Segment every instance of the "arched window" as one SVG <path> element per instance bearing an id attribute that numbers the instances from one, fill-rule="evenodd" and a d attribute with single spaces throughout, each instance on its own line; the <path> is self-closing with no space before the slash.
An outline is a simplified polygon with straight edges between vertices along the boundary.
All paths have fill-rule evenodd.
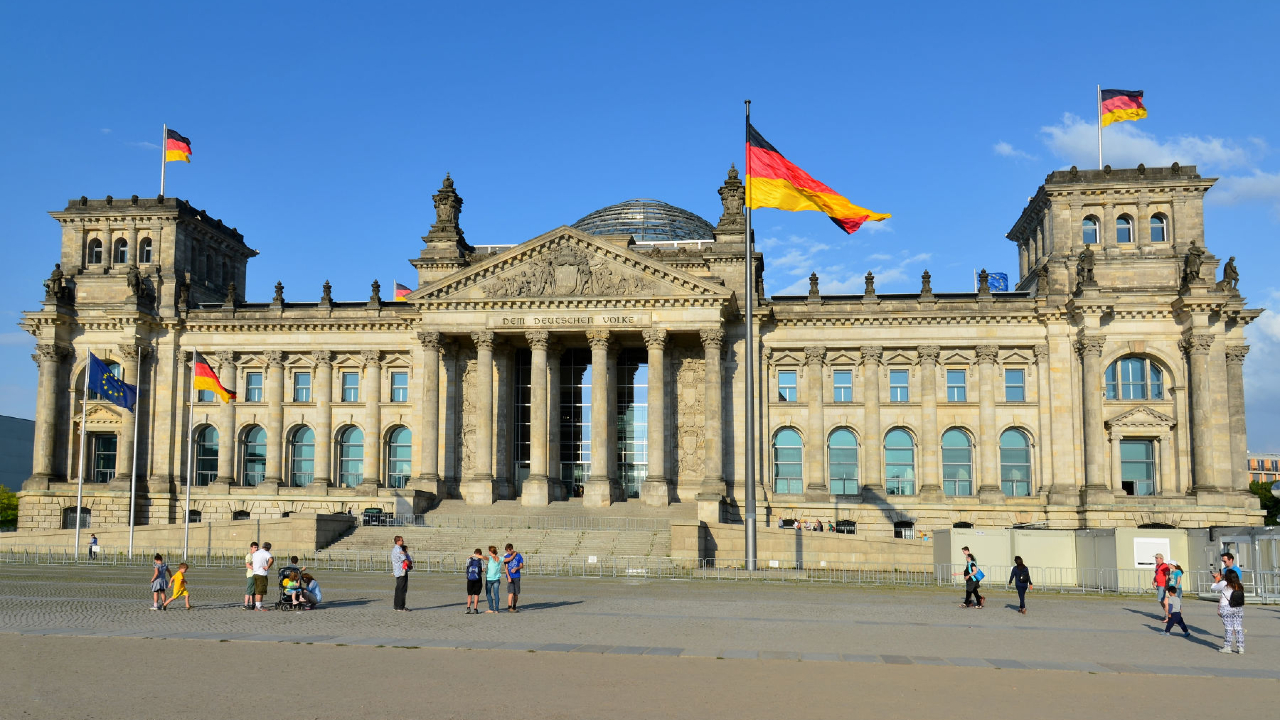
<path id="1" fill-rule="evenodd" d="M 1096 218 L 1092 217 L 1085 217 L 1082 223 L 1082 240 L 1084 244 L 1096 244 L 1098 241 L 1098 223 Z"/>
<path id="2" fill-rule="evenodd" d="M 266 432 L 262 427 L 254 425 L 244 430 L 242 442 L 242 453 L 243 461 L 241 483 L 245 486 L 256 486 L 262 482 L 265 476 L 266 462 Z"/>
<path id="3" fill-rule="evenodd" d="M 148 264 L 152 263 L 152 238 L 146 237 L 141 239 L 138 252 L 138 260 L 139 264 Z"/>
<path id="4" fill-rule="evenodd" d="M 86 263 L 92 265 L 102 264 L 103 260 L 102 241 L 94 237 L 89 243 L 87 251 Z"/>
<path id="5" fill-rule="evenodd" d="M 359 428 L 352 426 L 343 430 L 339 436 L 339 485 L 345 487 L 357 487 L 363 480 L 363 433 Z"/>
<path id="6" fill-rule="evenodd" d="M 1128 243 L 1132 242 L 1132 220 L 1127 216 L 1119 216 L 1116 221 L 1116 239 L 1117 243 Z"/>
<path id="7" fill-rule="evenodd" d="M 905 429 L 895 428 L 886 435 L 884 442 L 885 485 L 887 495 L 914 495 L 915 468 L 914 463 L 914 439 Z"/>
<path id="8" fill-rule="evenodd" d="M 205 426 L 196 434 L 195 449 L 195 456 L 196 464 L 194 484 L 198 486 L 207 486 L 216 479 L 218 471 L 218 445 L 219 435 L 217 429 L 211 426 Z"/>
<path id="9" fill-rule="evenodd" d="M 231 520 L 249 520 L 251 517 L 251 513 L 248 511 L 233 511 Z"/>
<path id="10" fill-rule="evenodd" d="M 119 363 L 112 361 L 107 362 L 107 366 L 112 375 L 120 379 L 125 380 L 122 369 Z M 89 400 L 101 400 L 103 399 L 100 394 L 90 388 L 89 393 Z"/>
<path id="11" fill-rule="evenodd" d="M 1105 376 L 1106 388 L 1106 398 L 1110 400 L 1163 400 L 1163 372 L 1157 364 L 1144 357 L 1133 356 L 1120 359 L 1108 366 Z"/>
<path id="12" fill-rule="evenodd" d="M 386 474 L 388 487 L 399 488 L 405 487 L 410 476 L 411 468 L 412 433 L 408 428 L 398 427 L 391 432 L 388 437 L 386 454 L 387 462 Z"/>
<path id="13" fill-rule="evenodd" d="M 774 460 L 775 492 L 781 494 L 803 494 L 803 444 L 798 432 L 790 428 L 783 428 L 774 436 Z"/>
<path id="14" fill-rule="evenodd" d="M 77 507 L 68 507 L 63 509 L 62 514 L 62 529 L 76 529 Z M 79 507 L 79 513 L 80 529 L 87 529 L 91 527 L 92 512 L 90 508 L 84 507 Z"/>
<path id="15" fill-rule="evenodd" d="M 855 495 L 859 492 L 858 479 L 858 448 L 856 436 L 849 429 L 841 428 L 832 433 L 828 441 L 828 464 L 830 479 L 830 487 L 832 495 Z"/>
<path id="16" fill-rule="evenodd" d="M 1031 493 L 1031 463 L 1030 444 L 1028 438 L 1021 430 L 1010 429 L 1003 432 L 1000 437 L 1000 471 L 1002 490 L 1006 496 L 1017 497 L 1029 497 Z"/>
<path id="17" fill-rule="evenodd" d="M 970 436 L 962 430 L 950 429 L 943 434 L 942 441 L 943 485 L 945 494 L 949 496 L 967 496 L 972 494 L 972 442 Z"/>
<path id="18" fill-rule="evenodd" d="M 310 485 L 314 478 L 314 467 L 315 449 L 314 445 L 315 435 L 312 429 L 306 426 L 302 426 L 295 430 L 290 441 L 290 485 L 294 487 L 304 487 Z"/>
<path id="19" fill-rule="evenodd" d="M 122 238 L 116 241 L 114 250 L 113 263 L 119 265 L 124 265 L 128 263 L 128 241 Z"/>
<path id="20" fill-rule="evenodd" d="M 1164 242 L 1166 239 L 1166 220 L 1164 216 L 1160 214 L 1155 214 L 1150 219 L 1150 230 L 1151 242 Z"/>

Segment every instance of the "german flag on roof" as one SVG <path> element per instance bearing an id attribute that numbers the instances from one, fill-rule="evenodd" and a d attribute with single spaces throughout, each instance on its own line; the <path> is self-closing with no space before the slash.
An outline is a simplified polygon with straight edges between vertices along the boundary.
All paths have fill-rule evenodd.
<path id="1" fill-rule="evenodd" d="M 184 161 L 189 163 L 192 152 L 189 139 L 181 135 L 172 129 L 166 129 L 165 161 Z"/>
<path id="2" fill-rule="evenodd" d="M 1143 103 L 1143 90 L 1133 91 L 1114 89 L 1101 89 L 1100 94 L 1100 108 L 1101 126 L 1105 127 L 1111 123 L 1125 121 L 1134 121 L 1147 117 L 1147 112 Z"/>
<path id="3" fill-rule="evenodd" d="M 825 213 L 838 227 L 850 234 L 858 230 L 866 220 L 881 221 L 892 216 L 857 206 L 789 161 L 749 123 L 747 129 L 747 205 L 751 208 L 773 208 L 790 211 L 815 210 Z"/>

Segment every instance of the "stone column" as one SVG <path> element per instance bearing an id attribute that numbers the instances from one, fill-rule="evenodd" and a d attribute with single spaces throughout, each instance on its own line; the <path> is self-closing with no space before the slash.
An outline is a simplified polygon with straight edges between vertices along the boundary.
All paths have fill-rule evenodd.
<path id="1" fill-rule="evenodd" d="M 214 484 L 220 486 L 229 486 L 235 482 L 236 472 L 236 449 L 235 402 L 221 403 L 217 413 L 219 429 L 218 454 L 218 467 Z M 218 379 L 224 388 L 233 392 L 237 384 L 236 378 L 235 351 L 222 350 L 215 353 L 219 364 Z"/>
<path id="2" fill-rule="evenodd" d="M 1141 246 L 1146 246 L 1151 243 L 1150 234 L 1150 223 L 1149 204 L 1147 200 L 1143 199 L 1139 199 L 1137 206 L 1137 217 L 1134 218 L 1134 238 L 1137 244 Z"/>
<path id="3" fill-rule="evenodd" d="M 726 485 L 723 473 L 722 361 L 721 357 L 724 335 L 723 328 L 713 328 L 700 331 L 700 336 L 704 348 L 705 368 L 704 431 L 704 476 L 697 499 L 709 498 L 713 495 L 721 499 L 726 495 Z"/>
<path id="4" fill-rule="evenodd" d="M 417 336 L 423 348 L 422 373 L 422 393 L 418 411 L 419 471 L 414 481 L 416 488 L 435 493 L 438 498 L 444 498 L 444 493 L 440 487 L 439 462 L 439 433 L 440 333 L 432 331 L 419 332 Z"/>
<path id="5" fill-rule="evenodd" d="M 1103 381 L 1101 357 L 1106 340 L 1103 335 L 1082 336 L 1077 347 L 1082 363 L 1082 404 L 1085 469 L 1085 483 L 1084 488 L 1086 504 L 1109 503 L 1112 498 L 1106 478 L 1106 452 L 1102 413 Z"/>
<path id="6" fill-rule="evenodd" d="M 363 470 L 362 487 L 375 489 L 379 486 L 382 473 L 380 464 L 381 452 L 381 414 L 380 410 L 381 394 L 381 351 L 365 349 L 360 353 L 364 362 L 364 372 L 362 392 L 365 412 L 365 424 L 363 450 Z"/>
<path id="7" fill-rule="evenodd" d="M 332 352 L 328 350 L 313 350 L 312 357 L 314 362 L 312 383 L 313 399 L 316 405 L 315 425 L 314 470 L 312 487 L 329 487 L 333 485 L 332 440 L 333 433 L 332 420 Z"/>
<path id="8" fill-rule="evenodd" d="M 268 488 L 280 487 L 282 480 L 282 451 L 286 440 L 283 436 L 283 423 L 284 381 L 283 353 L 278 350 L 269 350 L 264 354 L 268 364 L 265 382 L 265 388 L 268 406 L 267 411 L 267 437 L 265 478 L 261 486 Z M 317 442 L 328 439 L 317 437 Z"/>
<path id="9" fill-rule="evenodd" d="M 823 393 L 824 378 L 823 373 L 826 348 L 821 346 L 808 346 L 804 348 L 806 358 L 807 440 L 805 444 L 805 486 L 804 493 L 806 501 L 824 501 L 830 496 L 825 469 L 826 465 L 825 459 L 826 447 Z"/>
<path id="10" fill-rule="evenodd" d="M 666 506 L 670 504 L 670 488 L 665 473 L 665 369 L 664 352 L 668 334 L 665 329 L 650 329 L 642 332 L 648 351 L 648 375 L 647 476 L 641 488 L 641 501 L 647 506 Z"/>
<path id="11" fill-rule="evenodd" d="M 560 458 L 560 388 L 562 347 L 557 342 L 549 342 L 547 351 L 548 403 L 548 426 L 547 441 L 548 475 L 550 488 L 549 495 L 551 500 L 567 500 L 571 493 L 566 485 L 565 479 L 561 477 Z"/>
<path id="12" fill-rule="evenodd" d="M 475 467 L 472 475 L 467 481 L 464 493 L 467 504 L 491 505 L 494 500 L 494 481 L 492 457 L 493 445 L 493 413 L 494 333 L 490 331 L 481 331 L 470 334 L 477 350 L 474 408 L 476 428 L 474 446 Z"/>
<path id="13" fill-rule="evenodd" d="M 608 397 L 609 379 L 608 375 L 610 334 L 608 330 L 591 330 L 586 333 L 592 354 L 591 413 L 590 472 L 584 487 L 584 507 L 607 507 L 611 504 L 613 496 L 608 472 L 611 449 L 608 444 L 609 430 L 609 404 Z"/>
<path id="14" fill-rule="evenodd" d="M 1183 345 L 1190 358 L 1190 409 L 1192 425 L 1193 487 L 1196 492 L 1207 491 L 1219 491 L 1224 489 L 1214 476 L 1213 459 L 1215 436 L 1212 423 L 1212 382 L 1210 364 L 1210 354 L 1215 336 L 1205 333 L 1191 333 L 1184 338 Z"/>
<path id="15" fill-rule="evenodd" d="M 880 414 L 880 363 L 883 351 L 882 346 L 862 346 L 861 351 L 864 388 L 863 409 L 864 421 L 863 455 L 861 459 L 860 468 L 863 479 L 861 490 L 864 500 L 873 500 L 884 495 L 881 419 Z"/>
<path id="16" fill-rule="evenodd" d="M 33 491 L 47 490 L 49 481 L 57 479 L 54 475 L 57 431 L 58 402 L 65 389 L 62 382 L 61 363 L 69 353 L 67 348 L 53 344 L 39 344 L 32 357 L 38 364 L 38 387 L 34 429 L 32 476 L 23 484 L 23 490 Z"/>
<path id="17" fill-rule="evenodd" d="M 1232 475 L 1232 489 L 1241 492 L 1249 492 L 1249 475 L 1247 463 L 1247 444 L 1243 370 L 1244 359 L 1250 348 L 1246 345 L 1235 345 L 1226 347 L 1227 384 L 1229 423 L 1231 438 L 1230 447 Z"/>
<path id="18" fill-rule="evenodd" d="M 1057 492 L 1054 483 L 1052 469 L 1051 415 L 1052 401 L 1049 376 L 1049 359 L 1050 353 L 1048 345 L 1037 345 L 1032 348 L 1036 363 L 1038 423 L 1035 447 L 1037 451 L 1034 461 L 1033 477 L 1038 477 L 1040 487 L 1052 493 Z M 1056 504 L 1053 498 L 1049 499 L 1050 504 Z"/>
<path id="19" fill-rule="evenodd" d="M 547 505 L 551 501 L 548 477 L 548 439 L 549 429 L 548 406 L 548 356 L 549 334 L 546 330 L 525 332 L 531 351 L 530 396 L 530 473 L 523 485 L 521 500 L 523 505 Z"/>
<path id="20" fill-rule="evenodd" d="M 1157 440 L 1159 464 L 1157 474 L 1159 487 L 1158 492 L 1162 495 L 1174 496 L 1181 494 L 1178 490 L 1178 481 L 1175 464 L 1172 437 L 1172 431 L 1166 431 Z"/>
<path id="21" fill-rule="evenodd" d="M 919 346 L 917 350 L 920 364 L 921 382 L 921 436 L 920 440 L 921 456 L 918 491 L 922 501 L 940 502 L 943 498 L 943 491 L 941 483 L 940 440 L 937 429 L 937 360 L 940 354 L 940 347 L 936 345 Z"/>
<path id="22" fill-rule="evenodd" d="M 1108 439 L 1110 443 L 1111 456 L 1109 489 L 1116 494 L 1124 494 L 1122 482 L 1121 451 L 1121 444 L 1122 436 L 1120 430 L 1116 429 L 1112 429 L 1108 431 Z"/>
<path id="23" fill-rule="evenodd" d="M 108 488 L 112 490 L 129 490 L 134 448 L 133 443 L 136 421 L 136 413 L 128 410 L 120 409 L 121 423 L 117 438 L 116 472 Z M 139 349 L 135 344 L 119 344 L 118 349 L 121 360 L 122 379 L 129 384 L 138 385 Z"/>
<path id="24" fill-rule="evenodd" d="M 1027 276 L 1029 269 L 1031 260 L 1030 256 L 1030 241 L 1018 242 L 1019 262 L 1019 282 Z"/>
<path id="25" fill-rule="evenodd" d="M 1000 484 L 998 450 L 998 429 L 995 410 L 997 388 L 996 365 L 999 349 L 997 345 L 980 345 L 975 348 L 979 370 L 979 430 L 978 451 L 979 463 L 978 477 L 979 481 L 978 496 L 982 504 L 1002 503 L 1006 500 Z"/>
<path id="26" fill-rule="evenodd" d="M 136 267 L 139 263 L 139 257 L 138 232 L 136 220 L 130 220 L 127 227 L 128 231 L 127 239 L 128 243 L 128 255 L 129 265 Z"/>

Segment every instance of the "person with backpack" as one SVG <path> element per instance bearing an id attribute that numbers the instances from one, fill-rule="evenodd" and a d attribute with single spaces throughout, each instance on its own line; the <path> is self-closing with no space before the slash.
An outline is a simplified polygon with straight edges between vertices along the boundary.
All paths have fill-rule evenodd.
<path id="1" fill-rule="evenodd" d="M 467 596 L 467 608 L 465 614 L 480 614 L 479 607 L 479 598 L 483 586 L 484 560 L 481 548 L 476 548 L 473 553 L 468 559 L 466 566 Z"/>
<path id="2" fill-rule="evenodd" d="M 965 566 L 963 571 L 966 587 L 966 593 L 964 601 L 960 607 L 964 608 L 975 607 L 981 610 L 984 606 L 984 599 L 979 592 L 981 580 L 986 576 L 977 565 L 975 557 L 967 546 L 961 549 L 966 558 Z M 972 605 L 970 599 L 971 595 L 974 599 Z"/>
<path id="3" fill-rule="evenodd" d="M 1025 565 L 1021 556 L 1014 556 L 1014 562 L 1015 564 L 1011 571 L 1009 579 L 1006 585 L 1014 584 L 1017 590 L 1019 598 L 1019 613 L 1026 615 L 1025 594 L 1027 590 L 1032 588 L 1032 586 L 1029 570 Z"/>
<path id="4" fill-rule="evenodd" d="M 1234 641 L 1236 654 L 1244 654 L 1244 634 L 1242 624 L 1245 593 L 1237 572 L 1232 568 L 1227 568 L 1224 573 L 1214 572 L 1213 576 L 1215 581 L 1211 587 L 1212 591 L 1220 593 L 1218 612 L 1224 624 L 1224 645 L 1218 652 L 1231 654 Z"/>

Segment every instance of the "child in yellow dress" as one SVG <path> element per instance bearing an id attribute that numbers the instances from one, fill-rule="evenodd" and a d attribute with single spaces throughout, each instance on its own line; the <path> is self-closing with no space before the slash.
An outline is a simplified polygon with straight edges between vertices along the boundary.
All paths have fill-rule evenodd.
<path id="1" fill-rule="evenodd" d="M 188 563 L 180 563 L 178 567 L 178 571 L 172 575 L 172 592 L 170 597 L 164 603 L 164 607 L 167 609 L 168 604 L 180 597 L 184 599 L 185 606 L 187 610 L 191 609 L 188 589 L 185 575 L 189 568 Z"/>

